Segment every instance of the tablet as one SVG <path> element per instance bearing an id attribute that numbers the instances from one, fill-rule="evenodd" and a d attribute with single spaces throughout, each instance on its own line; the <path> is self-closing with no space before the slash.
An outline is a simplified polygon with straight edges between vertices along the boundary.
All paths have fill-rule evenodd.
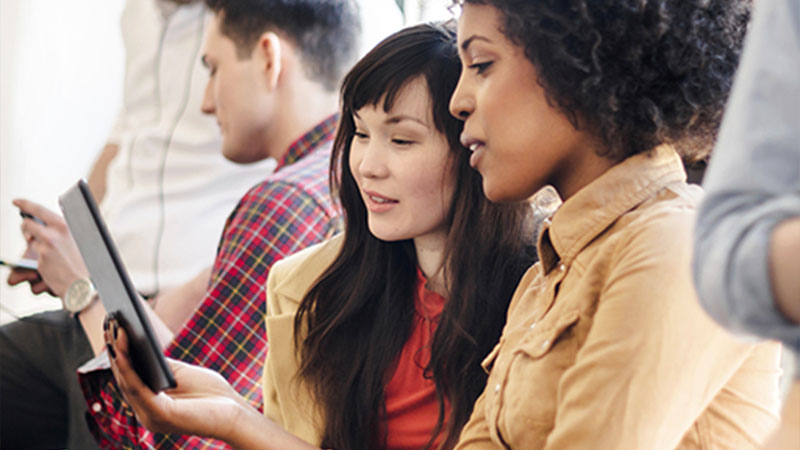
<path id="1" fill-rule="evenodd" d="M 162 349 L 156 338 L 139 296 L 134 288 L 114 243 L 85 180 L 81 180 L 59 197 L 59 204 L 71 233 L 77 245 L 90 274 L 91 279 L 108 313 L 116 312 L 121 324 L 127 333 L 130 345 L 129 349 L 133 367 L 142 380 L 155 392 L 176 386 L 175 379 L 164 357 Z"/>

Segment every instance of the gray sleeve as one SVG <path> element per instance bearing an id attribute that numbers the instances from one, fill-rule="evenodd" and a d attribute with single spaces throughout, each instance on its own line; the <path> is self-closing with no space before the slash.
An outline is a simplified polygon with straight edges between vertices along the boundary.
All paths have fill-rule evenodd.
<path id="1" fill-rule="evenodd" d="M 800 68 L 800 2 L 796 0 L 769 0 L 756 3 L 756 10 L 746 42 L 745 49 L 716 147 L 707 172 L 705 184 L 707 195 L 700 209 L 695 238 L 693 273 L 701 302 L 707 311 L 719 322 L 735 332 L 782 340 L 796 351 L 800 350 L 800 326 L 791 323 L 775 308 L 768 272 L 768 242 L 776 224 L 790 217 L 800 216 Z"/>

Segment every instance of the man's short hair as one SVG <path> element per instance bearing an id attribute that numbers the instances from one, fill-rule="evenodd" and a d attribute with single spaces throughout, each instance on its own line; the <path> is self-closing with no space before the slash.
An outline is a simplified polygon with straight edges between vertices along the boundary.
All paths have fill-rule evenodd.
<path id="1" fill-rule="evenodd" d="M 278 32 L 292 40 L 299 50 L 308 75 L 331 91 L 338 89 L 340 81 L 357 57 L 361 28 L 358 7 L 353 0 L 205 0 L 206 5 L 221 17 L 221 32 L 235 42 L 239 58 L 247 58 L 251 55 L 253 47 L 264 32 L 271 31 Z"/>

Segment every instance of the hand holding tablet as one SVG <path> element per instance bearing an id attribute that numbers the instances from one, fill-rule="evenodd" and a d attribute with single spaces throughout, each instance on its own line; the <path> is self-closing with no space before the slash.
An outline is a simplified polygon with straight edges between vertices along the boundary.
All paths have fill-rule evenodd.
<path id="1" fill-rule="evenodd" d="M 78 183 L 59 197 L 59 203 L 69 228 L 89 271 L 91 279 L 108 313 L 113 314 L 126 332 L 130 348 L 130 358 L 134 369 L 149 388 L 157 392 L 177 385 L 142 305 L 143 301 L 137 293 L 129 277 L 87 184 L 81 179 Z"/>

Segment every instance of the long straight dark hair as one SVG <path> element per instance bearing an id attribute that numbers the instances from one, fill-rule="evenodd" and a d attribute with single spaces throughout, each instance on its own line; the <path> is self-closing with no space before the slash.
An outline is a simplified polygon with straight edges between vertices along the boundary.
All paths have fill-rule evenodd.
<path id="1" fill-rule="evenodd" d="M 348 163 L 355 127 L 352 114 L 363 107 L 381 104 L 387 113 L 406 84 L 423 76 L 431 98 L 435 127 L 448 138 L 456 184 L 448 221 L 444 266 L 447 299 L 431 344 L 431 359 L 425 373 L 435 381 L 440 414 L 427 448 L 444 432 L 441 448 L 453 447 L 487 378 L 479 364 L 499 338 L 510 298 L 525 268 L 535 262 L 529 205 L 495 205 L 483 196 L 480 175 L 468 166 L 468 151 L 460 145 L 459 138 L 463 125 L 449 114 L 448 105 L 461 71 L 452 24 L 425 24 L 404 29 L 383 41 L 355 65 L 343 81 L 341 121 L 333 147 L 330 179 L 333 192 L 338 193 L 345 219 L 344 243 L 339 255 L 304 297 L 295 319 L 295 338 L 301 362 L 298 377 L 310 387 L 325 420 L 322 448 L 353 449 L 386 447 L 379 437 L 386 430 L 384 386 L 411 331 L 414 308 L 414 288 L 417 277 L 417 262 L 413 241 L 383 242 L 368 232 L 367 211 Z M 450 415 L 445 418 L 445 401 L 450 405 Z"/>

